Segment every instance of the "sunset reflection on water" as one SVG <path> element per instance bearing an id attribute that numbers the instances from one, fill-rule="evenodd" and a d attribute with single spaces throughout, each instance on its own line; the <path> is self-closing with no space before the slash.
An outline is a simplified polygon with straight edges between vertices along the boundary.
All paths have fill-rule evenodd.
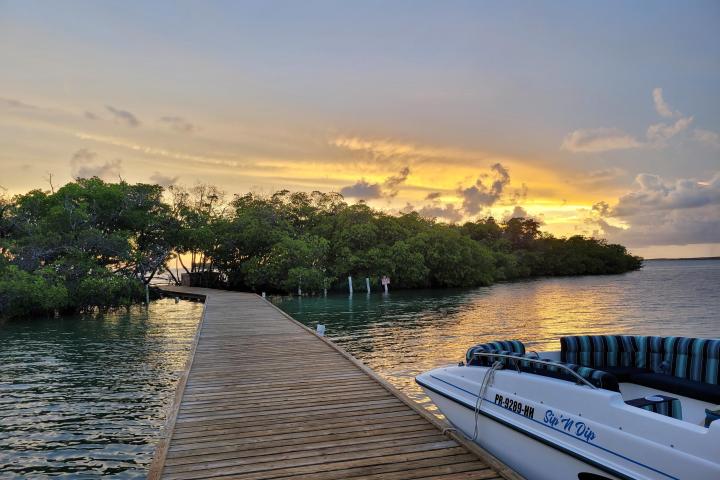
<path id="1" fill-rule="evenodd" d="M 454 364 L 463 359 L 468 346 L 490 340 L 521 339 L 531 351 L 559 350 L 559 336 L 585 334 L 626 333 L 720 337 L 720 297 L 716 294 L 720 286 L 720 260 L 648 262 L 642 271 L 613 276 L 550 278 L 500 284 L 490 287 L 465 290 L 392 291 L 388 296 L 377 293 L 356 292 L 353 296 L 331 295 L 327 297 L 284 298 L 278 305 L 306 325 L 326 324 L 326 335 L 420 403 L 428 404 L 429 400 L 413 382 L 418 373 L 443 365 Z"/>

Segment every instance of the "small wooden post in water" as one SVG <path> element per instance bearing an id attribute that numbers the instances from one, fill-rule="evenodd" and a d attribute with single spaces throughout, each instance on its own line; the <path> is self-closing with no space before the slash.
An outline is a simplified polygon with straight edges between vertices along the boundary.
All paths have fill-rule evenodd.
<path id="1" fill-rule="evenodd" d="M 352 277 L 350 276 L 348 276 L 348 280 L 349 292 L 351 295 L 353 292 Z"/>
<path id="2" fill-rule="evenodd" d="M 366 290 L 369 295 L 371 291 L 370 286 L 370 281 L 368 277 L 366 277 L 365 280 L 366 286 Z"/>
<path id="3" fill-rule="evenodd" d="M 147 284 L 145 284 L 145 288 L 146 306 L 150 307 L 149 306 L 149 298 L 150 300 L 149 291 L 149 285 Z"/>

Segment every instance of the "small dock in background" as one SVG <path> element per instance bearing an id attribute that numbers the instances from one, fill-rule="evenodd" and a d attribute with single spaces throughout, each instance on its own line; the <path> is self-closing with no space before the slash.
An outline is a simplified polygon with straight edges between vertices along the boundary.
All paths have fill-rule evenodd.
<path id="1" fill-rule="evenodd" d="M 148 479 L 314 479 L 321 480 L 352 479 L 377 480 L 428 479 L 436 480 L 517 479 L 522 478 L 476 445 L 454 431 L 443 431 L 443 424 L 353 357 L 290 317 L 266 300 L 254 294 L 197 288 L 162 286 L 164 296 L 205 300 L 205 307 L 185 370 L 179 380 L 176 395 L 150 469 Z"/>

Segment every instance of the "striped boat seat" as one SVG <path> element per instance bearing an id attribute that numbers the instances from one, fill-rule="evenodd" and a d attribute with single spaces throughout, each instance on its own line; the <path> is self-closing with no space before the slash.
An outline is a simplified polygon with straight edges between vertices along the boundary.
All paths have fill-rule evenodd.
<path id="1" fill-rule="evenodd" d="M 493 341 L 476 345 L 468 349 L 466 353 L 466 363 L 471 364 L 474 358 L 474 353 L 482 351 L 488 352 L 493 351 L 498 352 L 500 351 L 516 353 L 524 355 L 526 352 L 524 344 L 518 340 L 506 340 L 504 341 Z"/>
<path id="2" fill-rule="evenodd" d="M 526 357 L 526 353 L 520 353 L 507 350 L 481 349 L 474 352 L 482 352 L 490 354 L 505 355 L 503 356 L 477 356 L 473 355 L 467 362 L 467 365 L 480 366 L 491 366 L 496 362 L 502 363 L 504 367 L 513 367 L 517 364 L 523 363 L 521 364 L 528 366 L 529 362 L 521 360 Z M 511 358 L 507 358 L 507 356 L 516 357 L 518 361 Z"/>
<path id="3" fill-rule="evenodd" d="M 679 337 L 665 337 L 663 347 L 663 360 L 669 367 L 669 373 L 674 376 L 700 382 L 717 385 L 719 380 L 718 371 L 718 363 L 720 359 L 720 339 L 710 339 Z"/>
<path id="4" fill-rule="evenodd" d="M 644 342 L 638 341 L 638 337 L 625 335 L 585 335 L 583 336 L 571 336 L 561 337 L 561 360 L 566 362 L 575 363 L 585 366 L 598 367 L 622 367 L 645 368 L 646 361 Z"/>
<path id="5" fill-rule="evenodd" d="M 595 387 L 619 392 L 619 385 L 615 376 L 604 371 L 569 363 L 560 362 L 542 359 L 547 362 L 552 362 L 552 365 L 542 364 L 532 362 L 526 359 L 537 359 L 537 355 L 501 350 L 489 350 L 481 350 L 491 354 L 506 355 L 496 357 L 491 355 L 485 356 L 474 356 L 467 365 L 491 367 L 496 361 L 502 364 L 503 368 L 516 369 L 523 372 L 579 383 L 577 378 L 566 370 L 562 365 L 572 370 Z"/>
<path id="6" fill-rule="evenodd" d="M 720 339 L 710 339 L 679 337 L 611 335 L 589 335 L 561 337 L 561 360 L 603 370 L 613 374 L 621 381 L 630 382 L 713 403 L 720 402 L 719 368 L 720 356 Z"/>
<path id="7" fill-rule="evenodd" d="M 535 373 L 541 374 L 570 381 L 577 382 L 577 379 L 571 374 L 557 365 L 562 365 L 569 368 L 593 385 L 598 388 L 619 392 L 619 384 L 617 379 L 613 374 L 600 370 L 571 363 L 561 362 L 552 362 L 556 365 L 539 365 L 540 368 Z"/>

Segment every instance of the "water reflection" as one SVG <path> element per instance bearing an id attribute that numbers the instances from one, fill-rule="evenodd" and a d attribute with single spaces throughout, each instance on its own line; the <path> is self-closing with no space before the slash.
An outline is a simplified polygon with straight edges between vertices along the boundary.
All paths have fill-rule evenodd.
<path id="1" fill-rule="evenodd" d="M 459 361 L 469 345 L 492 339 L 522 339 L 532 350 L 559 349 L 559 336 L 588 333 L 626 333 L 720 337 L 720 295 L 720 260 L 649 262 L 642 271 L 615 276 L 541 279 L 496 285 L 492 287 L 467 290 L 398 291 L 386 296 L 379 293 L 367 297 L 363 294 L 354 298 L 342 295 L 297 299 L 283 299 L 279 306 L 307 325 L 326 324 L 327 336 L 421 403 L 429 401 L 414 384 L 414 376 L 422 371 Z"/>
<path id="2" fill-rule="evenodd" d="M 0 477 L 5 478 L 44 478 L 48 477 L 91 478 L 108 475 L 118 478 L 144 478 L 168 406 L 173 394 L 178 371 L 184 366 L 192 337 L 201 313 L 201 305 L 185 302 L 177 304 L 169 300 L 155 302 L 148 311 L 142 308 L 115 314 L 54 319 L 39 319 L 9 322 L 0 327 Z"/>

